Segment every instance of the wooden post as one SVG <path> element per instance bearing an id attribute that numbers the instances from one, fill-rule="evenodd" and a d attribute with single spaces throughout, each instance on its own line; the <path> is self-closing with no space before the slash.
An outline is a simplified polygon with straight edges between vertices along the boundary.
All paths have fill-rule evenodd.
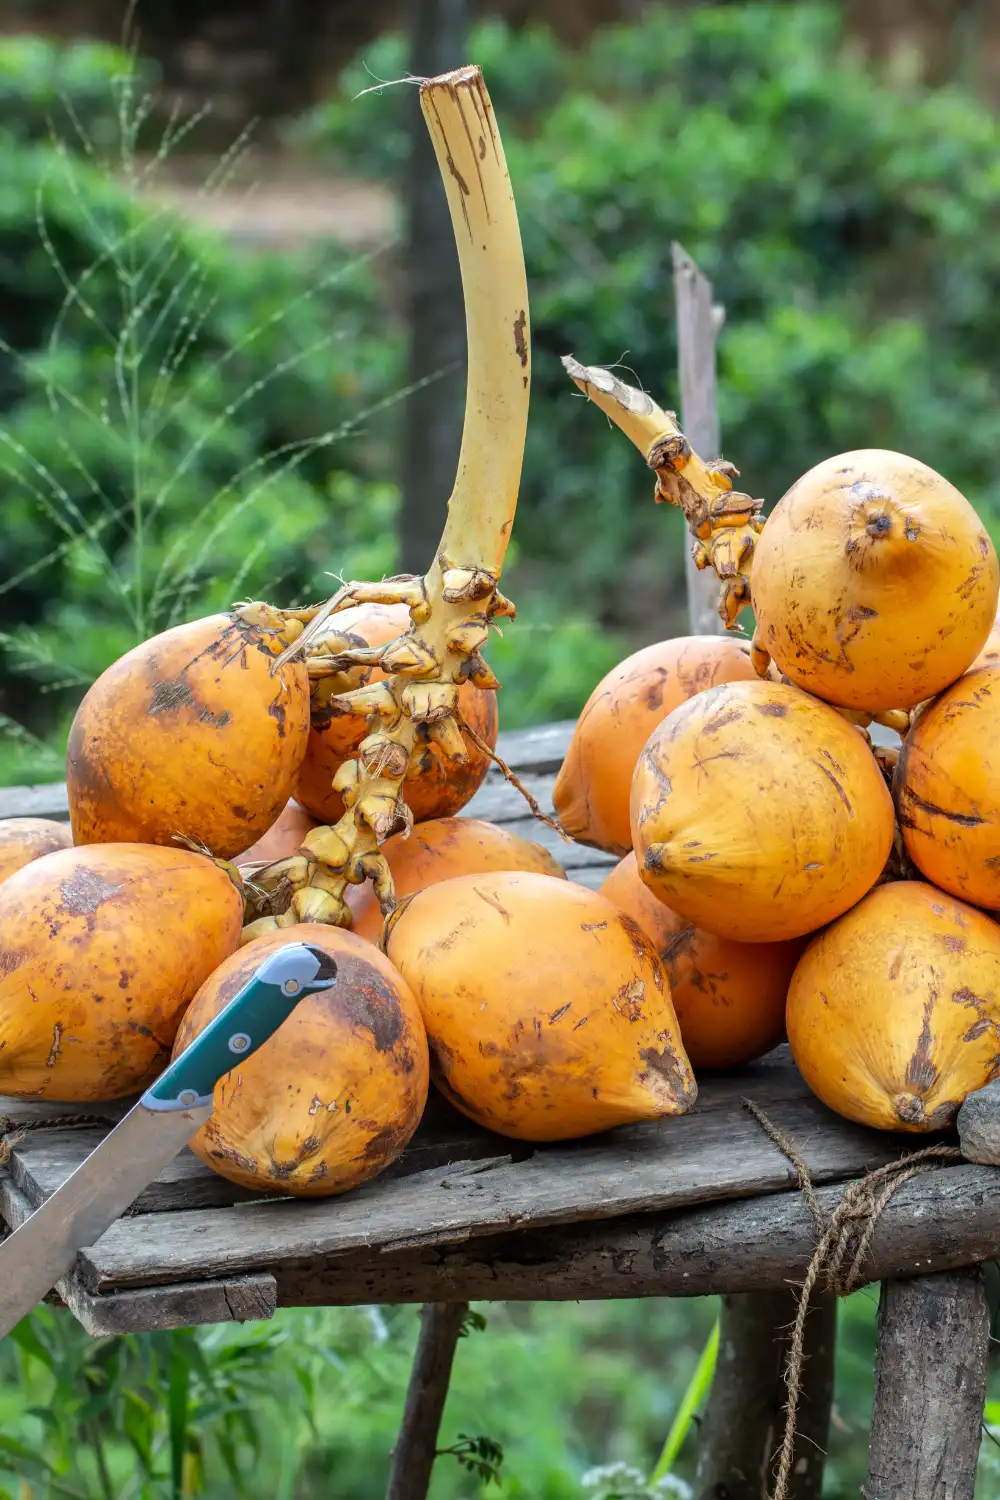
<path id="1" fill-rule="evenodd" d="M 862 1494 L 868 1500 L 973 1500 L 986 1390 L 989 1341 L 989 1315 L 981 1271 L 974 1269 L 882 1283 L 879 1311 L 874 1403 L 867 1478 Z"/>
<path id="2" fill-rule="evenodd" d="M 449 1385 L 456 1346 L 468 1308 L 467 1302 L 425 1304 L 421 1311 L 421 1328 L 406 1398 L 399 1438 L 392 1456 L 386 1500 L 426 1500 L 438 1444 L 438 1434 Z"/>
<path id="3" fill-rule="evenodd" d="M 714 304 L 712 284 L 677 242 L 672 246 L 677 318 L 678 365 L 681 399 L 681 428 L 697 452 L 707 461 L 720 456 L 720 444 L 716 376 L 716 337 L 724 316 L 723 309 Z M 695 568 L 689 541 L 685 554 L 685 577 L 690 628 L 693 634 L 726 634 L 725 628 L 718 614 L 719 581 L 711 568 L 700 572 Z"/>
<path id="4" fill-rule="evenodd" d="M 771 1492 L 772 1465 L 784 1433 L 785 1371 L 791 1325 L 796 1315 L 796 1292 L 791 1288 L 772 1292 L 728 1295 L 722 1298 L 718 1362 L 702 1427 L 695 1487 L 696 1500 L 757 1500 Z M 805 1332 L 805 1373 L 796 1426 L 796 1457 L 786 1500 L 820 1500 L 834 1381 L 837 1299 L 831 1292 L 819 1292 L 812 1299 Z"/>

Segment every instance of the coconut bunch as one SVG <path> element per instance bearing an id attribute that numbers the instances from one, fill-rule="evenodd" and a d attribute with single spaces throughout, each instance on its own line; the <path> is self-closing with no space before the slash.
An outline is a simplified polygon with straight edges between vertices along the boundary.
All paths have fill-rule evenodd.
<path id="1" fill-rule="evenodd" d="M 515 612 L 498 585 L 514 515 L 526 427 L 530 363 L 526 285 L 516 213 L 492 108 L 478 68 L 423 82 L 420 97 L 446 188 L 465 290 L 469 372 L 463 445 L 443 537 L 425 576 L 347 584 L 322 606 L 291 610 L 256 601 L 160 634 L 114 663 L 84 697 L 69 737 L 67 780 L 71 829 L 19 819 L 0 829 L 0 1095 L 93 1104 L 138 1094 L 213 1019 L 274 949 L 304 940 L 337 963 L 338 984 L 304 999 L 270 1040 L 218 1082 L 212 1116 L 191 1147 L 212 1170 L 255 1192 L 310 1196 L 342 1193 L 379 1174 L 400 1155 L 420 1121 L 432 1078 L 456 1107 L 485 1128 L 529 1140 L 553 1140 L 678 1114 L 692 1105 L 697 1088 L 679 1033 L 665 962 L 639 925 L 605 897 L 572 884 L 544 847 L 482 820 L 458 816 L 486 776 L 497 734 L 496 681 L 481 652 L 492 628 Z"/>
<path id="2" fill-rule="evenodd" d="M 1000 757 L 1000 635 L 997 630 L 998 564 L 992 542 L 972 506 L 944 477 L 904 454 L 865 449 L 831 458 L 800 478 L 746 542 L 736 561 L 757 621 L 751 644 L 734 635 L 664 641 L 629 658 L 597 685 L 581 716 L 555 787 L 555 810 L 572 836 L 622 857 L 602 891 L 642 926 L 667 966 L 683 1043 L 696 1071 L 739 1064 L 761 1055 L 787 1036 L 803 1076 L 823 1102 L 852 1120 L 890 1130 L 925 1131 L 947 1127 L 967 1094 L 1000 1074 Z M 676 438 L 673 418 L 644 397 L 637 428 L 635 392 L 622 398 L 597 371 L 573 364 L 570 373 L 660 469 L 665 433 L 694 477 L 719 473 Z M 698 548 L 701 520 L 688 495 L 684 508 Z M 895 732 L 874 747 L 868 730 L 876 722 Z M 723 570 L 721 616 L 732 623 Z"/>

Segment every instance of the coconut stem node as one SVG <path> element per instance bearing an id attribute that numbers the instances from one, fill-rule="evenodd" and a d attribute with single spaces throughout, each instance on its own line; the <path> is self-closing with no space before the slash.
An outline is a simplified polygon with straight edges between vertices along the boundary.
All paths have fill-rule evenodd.
<path id="1" fill-rule="evenodd" d="M 301 631 L 275 662 L 275 671 L 290 657 L 304 653 L 314 682 L 358 665 L 380 664 L 386 679 L 331 697 L 329 706 L 366 717 L 371 731 L 356 759 L 342 765 L 335 782 L 347 809 L 334 829 L 316 829 L 308 838 L 307 877 L 293 887 L 287 910 L 279 913 L 250 906 L 244 940 L 302 920 L 350 925 L 344 894 L 348 884 L 371 878 L 383 910 L 392 910 L 392 879 L 379 845 L 414 822 L 403 791 L 423 739 L 428 735 L 447 757 L 458 762 L 466 752 L 458 711 L 458 689 L 466 681 L 494 691 L 500 685 L 480 654 L 495 616 L 513 618 L 514 608 L 498 587 L 516 507 L 528 413 L 530 362 L 527 286 L 518 220 L 501 141 L 480 68 L 466 67 L 420 83 L 420 103 L 438 161 L 456 240 L 463 287 L 469 356 L 465 417 L 458 470 L 438 551 L 425 577 L 402 576 L 377 583 L 348 583 L 316 610 L 293 612 Z M 406 604 L 412 621 L 408 632 L 380 648 L 351 648 L 343 636 L 331 639 L 332 651 L 311 650 L 331 616 L 360 603 Z M 265 893 L 272 886 L 267 869 L 254 877 Z M 294 884 L 281 872 L 284 892 Z"/>

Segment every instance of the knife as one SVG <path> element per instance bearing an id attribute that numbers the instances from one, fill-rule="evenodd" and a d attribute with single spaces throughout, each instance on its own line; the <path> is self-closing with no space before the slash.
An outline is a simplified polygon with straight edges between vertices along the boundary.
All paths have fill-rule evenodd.
<path id="1" fill-rule="evenodd" d="M 4 1337 L 73 1267 L 79 1250 L 93 1245 L 212 1115 L 214 1084 L 273 1035 L 305 994 L 330 988 L 336 983 L 337 963 L 320 950 L 299 942 L 282 948 L 263 961 L 250 980 L 157 1079 L 115 1127 L 58 1188 L 0 1246 L 0 1338 Z"/>

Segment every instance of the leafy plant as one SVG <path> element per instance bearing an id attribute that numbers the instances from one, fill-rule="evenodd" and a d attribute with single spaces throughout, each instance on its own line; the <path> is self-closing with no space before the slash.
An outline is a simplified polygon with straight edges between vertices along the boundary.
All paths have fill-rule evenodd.
<path id="1" fill-rule="evenodd" d="M 372 332 L 378 309 L 370 267 L 326 246 L 309 258 L 250 255 L 190 227 L 157 202 L 158 172 L 198 122 L 170 120 L 152 150 L 142 148 L 155 108 L 134 58 L 96 49 L 71 68 L 57 50 L 33 40 L 0 43 L 0 74 L 14 90 L 14 61 L 26 55 L 28 92 L 49 101 L 66 73 L 89 107 L 99 90 L 80 81 L 92 67 L 113 107 L 116 155 L 111 161 L 87 128 L 71 97 L 62 106 L 76 133 L 70 141 L 15 138 L 0 97 L 0 346 L 8 371 L 0 386 L 0 471 L 6 478 L 5 578 L 0 583 L 0 646 L 11 674 L 0 693 L 0 711 L 15 724 L 13 766 L 35 757 L 55 711 L 64 720 L 85 688 L 112 659 L 156 631 L 251 593 L 319 598 L 331 590 L 329 572 L 352 563 L 353 543 L 371 532 L 368 510 L 390 535 L 394 490 L 371 489 L 372 460 L 385 467 L 372 425 L 395 401 L 395 342 Z M 203 185 L 206 196 L 225 191 L 247 143 L 241 137 Z M 46 58 L 50 75 L 47 92 L 38 79 Z"/>
<path id="2" fill-rule="evenodd" d="M 484 1435 L 470 1436 L 460 1432 L 457 1442 L 445 1448 L 437 1450 L 436 1457 L 450 1456 L 455 1458 L 460 1466 L 487 1484 L 494 1483 L 501 1486 L 500 1469 L 504 1455 L 502 1446 L 492 1438 Z"/>
<path id="3" fill-rule="evenodd" d="M 483 63 L 505 134 L 532 286 L 533 408 L 516 533 L 527 581 L 510 579 L 511 594 L 527 598 L 540 577 L 567 607 L 596 626 L 648 639 L 683 628 L 682 537 L 677 518 L 652 505 L 650 480 L 630 447 L 575 395 L 558 361 L 568 351 L 589 363 L 624 361 L 661 400 L 678 403 L 671 244 L 677 238 L 711 276 L 727 314 L 720 344 L 720 401 L 725 454 L 739 464 L 746 488 L 774 502 L 803 471 L 834 452 L 879 445 L 911 453 L 948 475 L 997 529 L 1000 491 L 994 458 L 1000 435 L 993 366 L 1000 314 L 1000 278 L 992 248 L 1000 215 L 1000 122 L 985 104 L 957 88 L 902 87 L 874 75 L 845 44 L 839 6 L 769 4 L 645 6 L 638 22 L 599 28 L 581 53 L 567 53 L 541 28 L 512 31 L 495 21 L 475 29 L 468 52 Z M 355 97 L 362 88 L 406 72 L 402 42 L 391 37 L 366 53 L 335 100 L 309 121 L 313 148 L 348 158 L 367 141 L 365 171 L 398 177 L 402 160 L 402 89 Z"/>

